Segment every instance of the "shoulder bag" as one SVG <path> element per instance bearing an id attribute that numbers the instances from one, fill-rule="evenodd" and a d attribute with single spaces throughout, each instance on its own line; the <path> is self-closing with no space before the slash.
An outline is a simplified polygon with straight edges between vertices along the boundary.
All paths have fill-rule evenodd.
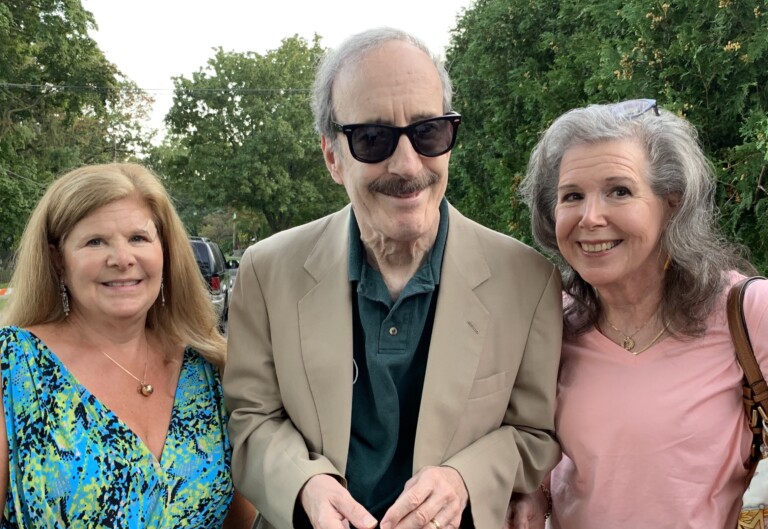
<path id="1" fill-rule="evenodd" d="M 730 332 L 733 340 L 737 357 L 744 373 L 743 388 L 743 402 L 749 427 L 753 435 L 746 486 L 749 487 L 763 455 L 763 445 L 768 446 L 768 435 L 765 428 L 768 424 L 768 387 L 754 354 L 744 316 L 743 305 L 744 294 L 747 287 L 752 281 L 765 278 L 754 276 L 734 284 L 729 293 L 727 303 L 727 312 Z M 763 502 L 757 506 L 744 506 L 740 514 L 737 529 L 765 529 L 768 521 L 768 510 Z"/>

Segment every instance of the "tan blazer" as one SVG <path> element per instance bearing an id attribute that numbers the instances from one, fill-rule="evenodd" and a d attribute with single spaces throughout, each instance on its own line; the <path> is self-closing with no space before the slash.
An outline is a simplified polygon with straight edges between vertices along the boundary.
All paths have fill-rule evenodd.
<path id="1" fill-rule="evenodd" d="M 449 227 L 414 448 L 413 471 L 429 465 L 448 465 L 458 470 L 468 487 L 473 525 L 479 529 L 500 529 L 512 491 L 532 491 L 558 460 L 561 452 L 553 436 L 556 380 L 561 340 L 561 283 L 555 268 L 536 252 L 515 240 L 480 226 L 449 207 Z M 333 215 L 275 235 L 248 248 L 241 262 L 230 310 L 228 358 L 223 380 L 233 451 L 232 469 L 236 485 L 268 521 L 262 527 L 291 528 L 299 491 L 308 479 L 319 472 L 344 477 L 350 436 L 353 369 L 353 321 L 348 266 L 348 236 L 349 206 Z"/>

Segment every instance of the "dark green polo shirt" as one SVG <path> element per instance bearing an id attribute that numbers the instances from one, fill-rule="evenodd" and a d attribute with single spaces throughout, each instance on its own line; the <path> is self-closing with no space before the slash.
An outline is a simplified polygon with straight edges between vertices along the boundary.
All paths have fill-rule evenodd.
<path id="1" fill-rule="evenodd" d="M 426 259 L 405 287 L 397 300 L 392 300 L 382 276 L 368 264 L 354 213 L 350 214 L 349 277 L 353 287 L 354 353 L 356 379 L 354 383 L 350 442 L 346 474 L 349 490 L 353 497 L 379 520 L 403 490 L 405 482 L 411 477 L 415 436 L 432 329 L 443 255 L 448 229 L 448 203 L 444 198 L 440 205 L 440 220 L 436 240 Z"/>

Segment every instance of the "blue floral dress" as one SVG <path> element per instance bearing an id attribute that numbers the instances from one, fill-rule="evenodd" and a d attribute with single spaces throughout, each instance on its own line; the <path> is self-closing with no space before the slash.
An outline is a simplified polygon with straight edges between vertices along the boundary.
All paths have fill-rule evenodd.
<path id="1" fill-rule="evenodd" d="M 15 327 L 0 328 L 0 371 L 9 450 L 10 477 L 5 509 L 0 527 L 27 528 L 207 528 L 221 527 L 233 495 L 230 467 L 230 450 L 218 371 L 191 348 L 185 350 L 168 433 L 159 462 L 135 433 L 79 383 L 52 351 L 31 332 Z"/>

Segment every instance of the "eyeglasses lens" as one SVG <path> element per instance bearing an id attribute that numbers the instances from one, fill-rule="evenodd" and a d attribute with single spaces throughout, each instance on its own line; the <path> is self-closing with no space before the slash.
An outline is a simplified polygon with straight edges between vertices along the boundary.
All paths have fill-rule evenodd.
<path id="1" fill-rule="evenodd" d="M 452 145 L 454 132 L 452 123 L 445 119 L 439 119 L 424 122 L 415 125 L 411 132 L 410 136 L 416 150 L 420 153 L 426 156 L 436 156 L 447 152 Z"/>
<path id="2" fill-rule="evenodd" d="M 401 134 L 406 134 L 416 152 L 424 156 L 433 157 L 441 155 L 450 150 L 453 145 L 456 127 L 454 123 L 455 117 L 442 116 L 420 122 L 401 128 L 384 125 L 356 125 L 349 134 L 350 144 L 353 154 L 358 160 L 369 163 L 377 163 L 383 161 L 394 153 Z"/>
<path id="3" fill-rule="evenodd" d="M 386 159 L 394 151 L 393 147 L 397 140 L 394 130 L 385 126 L 373 125 L 361 126 L 353 131 L 351 135 L 351 145 L 355 156 L 362 160 L 380 161 Z"/>

